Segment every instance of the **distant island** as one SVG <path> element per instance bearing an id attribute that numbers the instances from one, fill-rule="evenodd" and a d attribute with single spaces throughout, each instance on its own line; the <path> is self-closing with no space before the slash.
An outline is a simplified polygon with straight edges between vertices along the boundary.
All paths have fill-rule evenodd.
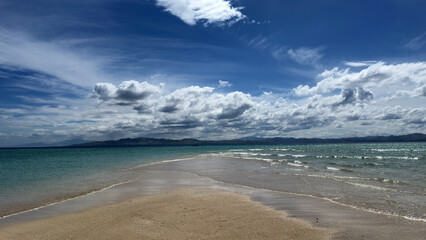
<path id="1" fill-rule="evenodd" d="M 395 136 L 377 136 L 361 137 L 339 138 L 328 139 L 318 138 L 282 138 L 278 137 L 272 138 L 258 138 L 252 137 L 229 140 L 207 141 L 188 138 L 179 140 L 148 138 L 127 138 L 118 140 L 100 141 L 90 142 L 70 145 L 65 147 L 123 147 L 146 146 L 197 146 L 220 145 L 272 145 L 283 144 L 287 145 L 296 144 L 319 144 L 342 143 L 363 143 L 386 142 L 421 142 L 426 141 L 426 134 L 415 133 L 413 134 Z"/>

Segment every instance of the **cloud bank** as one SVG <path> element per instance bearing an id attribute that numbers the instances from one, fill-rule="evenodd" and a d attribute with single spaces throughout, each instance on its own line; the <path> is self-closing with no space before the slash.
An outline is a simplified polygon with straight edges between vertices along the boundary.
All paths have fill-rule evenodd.
<path id="1" fill-rule="evenodd" d="M 336 68 L 325 71 L 318 75 L 318 81 L 314 86 L 301 85 L 293 89 L 291 96 L 286 98 L 272 93 L 265 93 L 256 97 L 241 92 L 217 93 L 214 88 L 195 86 L 181 88 L 169 93 L 161 91 L 162 85 L 155 86 L 144 82 L 140 83 L 136 81 L 124 82 L 117 87 L 113 85 L 104 83 L 97 85 L 94 90 L 94 95 L 101 105 L 115 104 L 127 109 L 144 118 L 149 123 L 150 129 L 155 129 L 160 132 L 166 127 L 170 133 L 170 128 L 186 129 L 191 136 L 199 134 L 203 136 L 220 136 L 227 138 L 244 135 L 271 136 L 297 135 L 318 130 L 331 129 L 342 129 L 341 133 L 347 134 L 352 131 L 352 135 L 395 134 L 399 132 L 421 131 L 426 123 L 426 109 L 423 103 L 426 90 L 426 62 L 394 64 L 387 64 L 383 62 L 378 62 L 358 71 Z M 131 88 L 132 93 L 124 99 L 120 95 L 120 89 L 129 90 L 129 85 L 136 86 Z M 121 100 L 126 100 L 127 104 L 122 104 Z M 358 132 L 354 129 L 365 129 Z"/>
<path id="2" fill-rule="evenodd" d="M 229 1 L 223 0 L 156 0 L 158 6 L 165 8 L 165 11 L 169 12 L 179 18 L 184 22 L 189 25 L 196 25 L 199 21 L 206 25 L 211 24 L 226 24 L 224 23 L 232 24 L 245 18 L 246 16 L 239 11 L 243 8 L 237 7 L 233 7 Z"/>
<path id="3" fill-rule="evenodd" d="M 81 138 L 93 140 L 143 136 L 173 138 L 228 139 L 248 136 L 269 137 L 283 136 L 302 137 L 338 137 L 401 134 L 416 132 L 426 133 L 426 108 L 424 104 L 426 95 L 426 62 L 420 62 L 393 64 L 379 62 L 360 69 L 359 65 L 354 70 L 349 68 L 345 69 L 334 68 L 318 74 L 316 83 L 311 85 L 301 85 L 293 89 L 290 94 L 282 95 L 269 92 L 256 96 L 238 91 L 224 92 L 208 86 L 193 86 L 178 88 L 171 91 L 162 84 L 155 84 L 130 80 L 117 85 L 110 83 L 99 83 L 94 86 L 92 94 L 93 104 L 89 104 L 83 99 L 81 103 L 73 105 L 64 104 L 59 106 L 24 107 L 17 109 L 8 109 L 0 108 L 0 124 L 11 128 L 2 130 L 1 139 L 12 138 L 19 139 L 18 132 L 27 139 L 70 138 Z"/>

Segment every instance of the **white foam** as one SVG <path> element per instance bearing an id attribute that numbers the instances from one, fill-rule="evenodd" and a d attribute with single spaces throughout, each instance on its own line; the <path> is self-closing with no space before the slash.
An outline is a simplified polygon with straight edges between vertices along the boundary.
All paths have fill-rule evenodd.
<path id="1" fill-rule="evenodd" d="M 327 167 L 328 170 L 337 171 L 339 171 L 341 169 L 332 167 Z"/>
<path id="2" fill-rule="evenodd" d="M 415 221 L 426 222 L 426 219 L 419 218 L 408 216 L 403 216 L 403 218 L 406 218 L 404 219 Z"/>
<path id="3" fill-rule="evenodd" d="M 303 167 L 303 165 L 302 164 L 294 163 L 287 163 L 288 165 L 293 166 L 299 167 Z"/>
<path id="4" fill-rule="evenodd" d="M 356 186 L 364 188 L 368 188 L 378 190 L 386 191 L 390 191 L 397 192 L 396 190 L 387 188 L 380 187 L 366 184 L 357 183 L 345 181 L 346 183 Z"/>
<path id="5" fill-rule="evenodd" d="M 279 151 L 288 151 L 291 149 L 285 148 L 273 148 L 268 150 Z"/>

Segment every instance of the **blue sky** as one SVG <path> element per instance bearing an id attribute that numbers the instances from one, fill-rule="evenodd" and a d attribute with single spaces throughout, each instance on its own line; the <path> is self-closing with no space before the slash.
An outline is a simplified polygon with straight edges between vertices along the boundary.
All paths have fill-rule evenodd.
<path id="1" fill-rule="evenodd" d="M 37 142 L 53 143 L 73 139 L 100 140 L 142 136 L 147 137 L 225 139 L 250 136 L 267 137 L 338 137 L 403 134 L 418 132 L 426 133 L 426 60 L 426 2 L 394 0 L 372 1 L 324 1 L 184 0 L 65 0 L 61 1 L 47 0 L 28 1 L 20 0 L 2 0 L 0 4 L 0 146 L 14 146 Z"/>

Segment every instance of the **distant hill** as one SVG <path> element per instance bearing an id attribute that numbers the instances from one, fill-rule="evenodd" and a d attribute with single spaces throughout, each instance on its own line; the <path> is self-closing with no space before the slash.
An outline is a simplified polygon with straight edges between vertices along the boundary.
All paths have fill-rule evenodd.
<path id="1" fill-rule="evenodd" d="M 117 140 L 89 142 L 88 143 L 76 144 L 67 147 L 120 147 L 143 146 L 184 146 L 229 145 L 242 145 L 269 144 L 273 145 L 280 144 L 315 144 L 338 143 L 363 143 L 386 142 L 421 142 L 426 141 L 426 134 L 415 133 L 413 134 L 394 136 L 376 136 L 362 137 L 340 138 L 329 139 L 315 138 L 259 138 L 251 137 L 231 140 L 211 141 L 204 141 L 190 138 L 178 140 L 147 138 L 128 138 Z"/>

